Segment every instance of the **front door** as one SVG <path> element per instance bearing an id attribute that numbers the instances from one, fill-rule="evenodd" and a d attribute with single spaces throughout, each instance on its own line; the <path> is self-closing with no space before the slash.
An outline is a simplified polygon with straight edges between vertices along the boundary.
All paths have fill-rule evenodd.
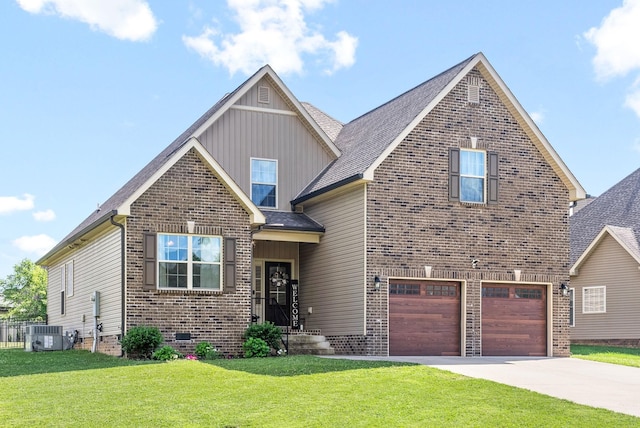
<path id="1" fill-rule="evenodd" d="M 265 262 L 265 279 L 264 277 L 266 299 L 265 312 L 265 319 L 279 326 L 290 326 L 291 286 L 291 263 L 283 262 Z"/>

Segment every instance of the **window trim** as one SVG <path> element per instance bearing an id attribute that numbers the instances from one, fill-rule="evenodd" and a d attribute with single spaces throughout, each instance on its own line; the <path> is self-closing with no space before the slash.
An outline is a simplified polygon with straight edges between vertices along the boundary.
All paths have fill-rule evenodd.
<path id="1" fill-rule="evenodd" d="M 256 157 L 250 157 L 250 198 L 253 203 L 260 208 L 274 209 L 278 208 L 278 187 L 279 176 L 278 172 L 279 168 L 277 159 L 264 158 Z M 274 163 L 275 167 L 275 183 L 253 181 L 253 160 L 258 161 L 263 161 L 270 162 Z M 275 201 L 274 206 L 263 205 L 259 205 L 253 198 L 253 184 L 272 185 L 275 187 Z"/>
<path id="2" fill-rule="evenodd" d="M 71 298 L 74 294 L 74 261 L 72 260 L 66 263 L 66 296 Z"/>
<path id="3" fill-rule="evenodd" d="M 479 149 L 460 148 L 460 162 L 459 160 L 460 170 L 459 174 L 460 180 L 460 188 L 459 193 L 460 197 L 460 201 L 464 203 L 475 204 L 485 204 L 487 200 L 487 189 L 488 155 L 487 151 Z M 483 175 L 481 176 L 466 174 L 462 173 L 462 156 L 463 152 L 469 152 L 482 153 L 483 157 Z M 482 201 L 463 200 L 463 190 L 462 186 L 464 178 L 477 179 L 482 179 Z"/>
<path id="4" fill-rule="evenodd" d="M 156 241 L 157 249 L 157 256 L 155 261 L 156 271 L 156 282 L 158 290 L 189 291 L 222 292 L 224 285 L 224 276 L 225 264 L 223 259 L 224 254 L 224 237 L 217 235 L 185 234 L 177 233 L 163 233 L 157 233 Z M 185 263 L 187 266 L 187 288 L 175 287 L 162 287 L 160 278 L 161 274 L 161 268 L 160 267 L 162 263 Z M 193 238 L 216 238 L 219 242 L 219 260 L 216 262 L 194 262 L 192 258 L 193 254 Z M 176 260 L 168 260 L 161 257 L 161 249 L 163 248 L 160 243 L 161 238 L 165 236 L 178 236 L 187 238 L 187 252 L 188 260 L 184 261 Z M 200 287 L 193 287 L 193 268 L 195 264 L 217 265 L 219 269 L 219 281 L 216 288 Z"/>
<path id="5" fill-rule="evenodd" d="M 575 308 L 576 310 L 575 303 L 575 288 L 569 288 L 569 295 L 570 299 L 569 302 L 570 306 L 569 311 L 569 326 L 574 328 L 575 324 Z"/>
<path id="6" fill-rule="evenodd" d="M 582 303 L 582 314 L 593 314 L 606 313 L 606 286 L 592 286 L 590 287 L 582 287 L 583 294 Z M 600 310 L 587 310 L 587 290 L 602 290 L 601 307 L 603 308 Z M 590 305 L 593 307 L 593 304 Z"/>

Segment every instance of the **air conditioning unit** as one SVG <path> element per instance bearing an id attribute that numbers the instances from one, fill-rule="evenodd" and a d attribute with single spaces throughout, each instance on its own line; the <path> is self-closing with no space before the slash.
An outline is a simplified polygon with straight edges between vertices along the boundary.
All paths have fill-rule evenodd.
<path id="1" fill-rule="evenodd" d="M 65 341 L 62 332 L 62 326 L 36 325 L 30 325 L 26 327 L 25 340 L 25 351 L 29 352 L 34 351 L 46 351 L 63 350 Z"/>

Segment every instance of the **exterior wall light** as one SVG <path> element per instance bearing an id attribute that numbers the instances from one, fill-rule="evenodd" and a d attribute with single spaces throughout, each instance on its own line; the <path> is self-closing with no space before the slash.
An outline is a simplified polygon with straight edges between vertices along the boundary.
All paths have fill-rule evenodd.
<path id="1" fill-rule="evenodd" d="M 564 283 L 561 283 L 560 288 L 561 291 L 563 296 L 565 297 L 569 296 L 569 289 L 566 283 L 562 282 Z"/>
<path id="2" fill-rule="evenodd" d="M 379 290 L 380 288 L 380 280 L 379 276 L 376 275 L 374 278 L 374 286 L 376 290 Z"/>

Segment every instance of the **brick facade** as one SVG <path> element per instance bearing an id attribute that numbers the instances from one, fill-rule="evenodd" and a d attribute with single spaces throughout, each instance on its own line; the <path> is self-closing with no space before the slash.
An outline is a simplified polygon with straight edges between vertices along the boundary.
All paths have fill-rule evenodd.
<path id="1" fill-rule="evenodd" d="M 183 353 L 192 352 L 199 341 L 208 341 L 226 355 L 241 355 L 242 334 L 251 321 L 250 295 L 251 291 L 251 230 L 248 214 L 192 149 L 174 165 L 131 205 L 131 214 L 127 219 L 127 259 L 126 328 L 143 325 L 159 327 L 166 343 Z M 143 286 L 143 233 L 170 232 L 186 233 L 186 221 L 196 221 L 196 234 L 217 235 L 236 238 L 236 292 L 181 290 L 145 290 Z M 191 333 L 191 340 L 176 340 L 176 333 Z"/>
<path id="2" fill-rule="evenodd" d="M 560 179 L 479 72 L 474 69 L 470 74 L 481 79 L 480 105 L 470 105 L 467 101 L 467 89 L 465 78 L 422 120 L 376 170 L 375 181 L 368 185 L 367 199 L 367 279 L 379 274 L 383 280 L 382 290 L 374 291 L 372 283 L 367 286 L 367 353 L 384 355 L 388 352 L 387 319 L 388 295 L 385 287 L 388 276 L 424 277 L 424 266 L 431 266 L 434 270 L 432 277 L 466 280 L 466 342 L 462 352 L 468 356 L 481 355 L 481 280 L 514 281 L 513 269 L 521 269 L 523 280 L 552 284 L 553 324 L 552 355 L 569 356 L 568 299 L 559 295 L 560 282 L 568 282 L 568 191 Z M 497 152 L 499 157 L 499 202 L 495 205 L 450 202 L 448 198 L 448 148 L 471 148 L 471 136 L 478 138 L 478 148 Z M 471 266 L 473 258 L 479 260 L 476 267 Z"/>

